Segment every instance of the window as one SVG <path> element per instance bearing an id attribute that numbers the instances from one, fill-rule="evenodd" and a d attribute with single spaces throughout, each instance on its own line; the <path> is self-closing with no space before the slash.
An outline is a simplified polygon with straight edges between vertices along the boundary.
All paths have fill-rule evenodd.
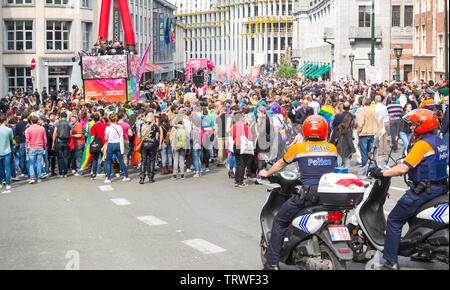
<path id="1" fill-rule="evenodd" d="M 7 5 L 13 5 L 28 4 L 32 4 L 33 2 L 33 0 L 7 0 L 5 1 Z"/>
<path id="2" fill-rule="evenodd" d="M 405 6 L 404 17 L 404 26 L 407 27 L 412 27 L 413 23 L 413 6 Z"/>
<path id="3" fill-rule="evenodd" d="M 46 30 L 46 42 L 47 40 L 46 49 L 49 50 L 69 50 L 69 42 L 70 22 L 62 21 L 47 21 Z"/>
<path id="4" fill-rule="evenodd" d="M 445 59 L 444 52 L 444 36 L 443 34 L 439 34 L 438 36 L 437 49 L 437 69 L 442 70 L 444 69 L 444 57 Z"/>
<path id="5" fill-rule="evenodd" d="M 408 75 L 412 72 L 413 68 L 414 67 L 410 64 L 404 64 L 404 76 L 403 80 L 408 81 Z"/>
<path id="6" fill-rule="evenodd" d="M 392 6 L 392 27 L 400 27 L 400 6 L 396 5 L 394 6 Z"/>
<path id="7" fill-rule="evenodd" d="M 419 26 L 415 26 L 415 46 L 414 44 L 415 50 L 415 54 L 419 54 L 420 52 L 420 33 Z"/>
<path id="8" fill-rule="evenodd" d="M 359 6 L 359 27 L 371 27 L 371 7 L 369 6 Z"/>
<path id="9" fill-rule="evenodd" d="M 81 7 L 84 8 L 92 8 L 91 3 L 92 0 L 81 0 Z"/>
<path id="10" fill-rule="evenodd" d="M 445 0 L 438 0 L 437 7 L 437 12 L 439 13 L 444 12 L 445 9 L 443 8 L 445 8 L 444 1 L 447 1 Z"/>
<path id="11" fill-rule="evenodd" d="M 31 74 L 31 68 L 27 67 L 9 67 L 5 70 L 7 70 L 8 80 L 8 90 L 15 90 L 20 88 L 25 89 L 34 87 L 33 86 L 33 84 Z"/>
<path id="12" fill-rule="evenodd" d="M 6 39 L 6 51 L 16 51 L 33 50 L 33 20 L 26 20 L 24 21 L 5 21 L 6 33 L 5 35 Z"/>
<path id="13" fill-rule="evenodd" d="M 422 36 L 421 47 L 421 51 L 420 49 L 421 54 L 426 54 L 426 26 L 424 25 L 422 25 L 421 38 Z"/>
<path id="14" fill-rule="evenodd" d="M 81 29 L 82 35 L 82 50 L 89 50 L 91 46 L 92 40 L 92 23 L 83 22 L 81 23 L 82 27 Z"/>
<path id="15" fill-rule="evenodd" d="M 46 4 L 49 5 L 67 5 L 69 1 L 70 0 L 46 0 Z"/>

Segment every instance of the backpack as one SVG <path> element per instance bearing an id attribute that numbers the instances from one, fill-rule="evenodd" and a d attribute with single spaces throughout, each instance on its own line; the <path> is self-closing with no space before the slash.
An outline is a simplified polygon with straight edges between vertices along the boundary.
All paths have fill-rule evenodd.
<path id="1" fill-rule="evenodd" d="M 57 132 L 58 138 L 64 141 L 68 141 L 70 136 L 70 133 L 71 129 L 68 121 L 63 119 L 61 119 L 58 123 Z"/>
<path id="2" fill-rule="evenodd" d="M 177 150 L 181 150 L 185 148 L 186 148 L 187 140 L 187 136 L 186 131 L 182 128 L 178 128 L 176 132 L 176 138 L 177 138 L 176 142 L 175 147 Z"/>
<path id="3" fill-rule="evenodd" d="M 166 129 L 163 127 L 162 127 L 165 132 L 166 130 L 166 135 L 164 139 L 163 138 L 163 142 L 167 145 L 171 144 L 170 143 L 170 129 L 167 129 L 167 132 Z"/>
<path id="4" fill-rule="evenodd" d="M 92 154 L 96 154 L 101 153 L 101 150 L 103 146 L 103 143 L 102 138 L 98 137 L 97 134 L 96 129 L 94 124 L 94 129 L 95 135 L 93 140 L 91 144 L 90 145 L 90 153 Z"/>

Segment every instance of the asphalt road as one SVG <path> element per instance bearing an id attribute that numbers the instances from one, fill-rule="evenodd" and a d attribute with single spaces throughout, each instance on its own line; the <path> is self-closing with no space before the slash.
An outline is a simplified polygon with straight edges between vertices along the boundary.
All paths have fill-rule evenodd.
<path id="1" fill-rule="evenodd" d="M 92 182 L 88 176 L 48 179 L 39 184 L 27 185 L 25 180 L 13 183 L 12 193 L 0 194 L 0 269 L 105 269 L 230 270 L 261 270 L 259 241 L 260 235 L 259 214 L 267 196 L 267 186 L 250 184 L 247 188 L 234 188 L 232 180 L 227 177 L 225 169 L 211 165 L 212 171 L 199 178 L 193 178 L 191 173 L 186 175 L 186 179 L 171 181 L 168 176 L 157 175 L 156 183 L 140 185 L 137 170 L 131 169 L 132 182 L 122 182 L 120 178 L 112 178 L 112 184 L 104 184 L 101 177 Z M 386 202 L 385 213 L 389 212 L 403 193 L 406 187 L 400 178 L 395 178 L 392 185 L 391 199 Z M 448 265 L 437 263 L 422 263 L 410 262 L 408 258 L 401 258 L 400 263 L 406 269 L 448 269 Z M 355 265 L 355 269 L 365 268 L 360 265 Z"/>

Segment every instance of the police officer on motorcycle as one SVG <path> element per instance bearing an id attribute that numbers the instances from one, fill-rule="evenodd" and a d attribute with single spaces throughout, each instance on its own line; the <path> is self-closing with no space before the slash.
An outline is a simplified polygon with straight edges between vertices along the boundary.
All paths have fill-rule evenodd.
<path id="1" fill-rule="evenodd" d="M 298 168 L 301 175 L 301 179 L 304 190 L 308 190 L 306 199 L 302 200 L 299 194 L 292 195 L 282 206 L 275 217 L 273 222 L 271 235 L 266 256 L 267 263 L 263 267 L 267 270 L 279 270 L 280 253 L 287 230 L 290 224 L 300 210 L 316 202 L 313 197 L 313 193 L 316 192 L 320 179 L 324 174 L 333 172 L 337 161 L 337 149 L 333 144 L 326 142 L 328 131 L 328 126 L 327 122 L 323 117 L 316 115 L 312 115 L 305 120 L 302 128 L 304 137 L 306 142 L 295 144 L 289 148 L 284 157 L 275 163 L 268 171 L 264 170 L 260 171 L 259 175 L 263 177 L 267 177 L 285 168 L 287 165 L 297 161 Z"/>
<path id="2" fill-rule="evenodd" d="M 379 168 L 372 168 L 368 171 L 372 177 L 380 179 L 387 177 L 399 176 L 408 173 L 409 183 L 410 187 L 398 202 L 387 218 L 386 233 L 383 256 L 386 261 L 383 265 L 382 269 L 399 270 L 398 259 L 398 253 L 402 230 L 404 225 L 415 213 L 426 202 L 439 196 L 448 193 L 446 162 L 448 154 L 448 147 L 444 142 L 434 131 L 438 126 L 438 119 L 436 115 L 433 111 L 426 109 L 418 109 L 409 113 L 402 118 L 411 125 L 411 129 L 415 135 L 415 142 L 402 163 L 390 169 L 383 171 Z"/>

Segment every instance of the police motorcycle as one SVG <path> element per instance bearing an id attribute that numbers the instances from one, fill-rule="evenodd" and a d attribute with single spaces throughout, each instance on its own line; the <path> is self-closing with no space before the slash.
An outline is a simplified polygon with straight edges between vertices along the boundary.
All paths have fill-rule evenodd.
<path id="1" fill-rule="evenodd" d="M 405 235 L 401 240 L 398 253 L 400 256 L 409 257 L 414 260 L 429 261 L 438 260 L 448 264 L 449 260 L 449 194 L 444 194 L 429 201 L 420 207 L 412 218 L 408 221 L 409 229 Z M 384 248 L 386 221 L 383 207 L 389 195 L 388 191 L 391 184 L 391 177 L 386 177 L 381 180 L 377 179 L 370 183 L 365 191 L 363 199 L 356 208 L 353 215 L 349 218 L 347 225 L 351 238 L 349 245 L 354 255 L 353 261 L 358 262 L 365 263 L 377 256 L 377 252 L 382 252 Z M 378 166 L 372 151 L 369 155 L 369 164 L 366 173 L 367 177 L 371 178 L 369 168 Z M 422 192 L 425 188 L 416 188 L 416 192 Z M 404 179 L 407 184 L 412 186 L 407 179 L 405 174 Z M 375 152 L 378 143 L 376 140 L 373 152 Z M 385 164 L 384 169 L 389 168 Z"/>
<path id="2" fill-rule="evenodd" d="M 258 181 L 263 184 L 267 181 L 280 186 L 268 190 L 269 194 L 260 213 L 260 220 L 262 232 L 260 245 L 262 264 L 266 264 L 265 256 L 271 236 L 272 223 L 278 211 L 291 194 L 299 194 L 301 200 L 321 201 L 299 211 L 288 228 L 280 257 L 280 269 L 318 270 L 343 270 L 347 268 L 347 262 L 352 261 L 354 254 L 348 243 L 351 239 L 350 234 L 345 224 L 348 212 L 353 209 L 362 200 L 364 192 L 363 182 L 357 176 L 348 173 L 348 169 L 337 167 L 333 173 L 324 174 L 320 180 L 319 186 L 314 189 L 302 185 L 298 173 L 287 171 L 274 174 Z"/>

